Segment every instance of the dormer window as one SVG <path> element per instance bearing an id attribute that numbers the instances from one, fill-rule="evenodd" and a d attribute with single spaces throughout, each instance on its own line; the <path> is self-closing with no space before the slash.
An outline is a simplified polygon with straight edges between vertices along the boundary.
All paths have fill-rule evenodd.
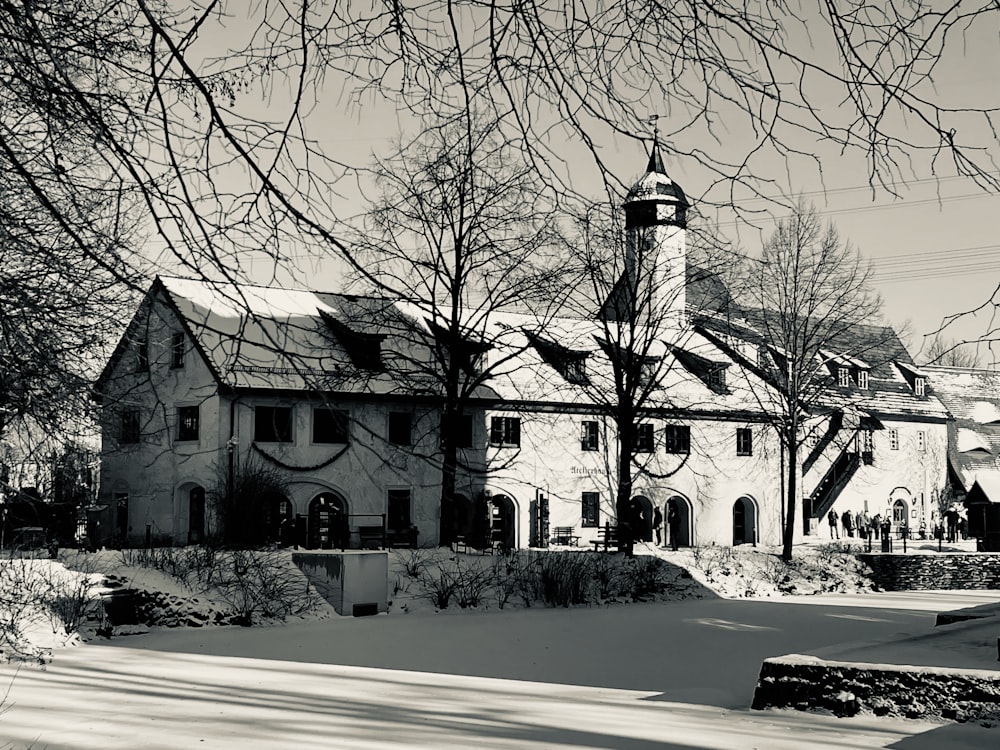
<path id="1" fill-rule="evenodd" d="M 524 331 L 526 336 L 544 361 L 554 369 L 569 383 L 581 385 L 586 385 L 588 381 L 586 362 L 590 352 L 574 350 L 552 341 L 546 340 L 532 332 Z"/>
<path id="2" fill-rule="evenodd" d="M 689 372 L 698 378 L 713 391 L 718 394 L 726 394 L 726 370 L 729 364 L 711 360 L 699 354 L 677 347 L 672 347 L 671 352 L 680 364 Z"/>
<path id="3" fill-rule="evenodd" d="M 716 390 L 723 390 L 726 386 L 726 367 L 716 367 L 708 372 L 707 382 L 710 387 Z"/>
<path id="4" fill-rule="evenodd" d="M 860 389 L 869 389 L 869 371 L 862 369 L 857 372 L 857 384 Z"/>
<path id="5" fill-rule="evenodd" d="M 569 357 L 564 360 L 561 374 L 568 382 L 576 384 L 585 384 L 588 382 L 586 368 L 586 354 L 581 356 Z"/>
<path id="6" fill-rule="evenodd" d="M 917 376 L 914 380 L 914 392 L 916 396 L 921 397 L 925 396 L 926 382 L 926 378 L 921 376 Z"/>
<path id="7" fill-rule="evenodd" d="M 850 386 L 850 372 L 848 368 L 844 367 L 837 367 L 837 378 L 838 386 L 845 388 Z"/>
<path id="8" fill-rule="evenodd" d="M 385 337 L 380 334 L 361 333 L 353 330 L 343 323 L 330 315 L 321 311 L 321 316 L 337 337 L 354 365 L 360 369 L 376 371 L 383 369 L 382 358 L 382 341 Z"/>

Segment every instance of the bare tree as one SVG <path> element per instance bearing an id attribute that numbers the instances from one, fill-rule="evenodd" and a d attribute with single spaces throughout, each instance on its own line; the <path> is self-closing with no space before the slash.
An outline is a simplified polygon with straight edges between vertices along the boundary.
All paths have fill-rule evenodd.
<path id="1" fill-rule="evenodd" d="M 751 309 L 742 311 L 762 337 L 764 369 L 775 389 L 769 389 L 759 403 L 779 437 L 785 456 L 783 559 L 791 560 L 796 519 L 801 447 L 806 439 L 805 422 L 811 415 L 828 413 L 839 405 L 832 355 L 862 358 L 869 352 L 880 348 L 889 329 L 877 329 L 874 336 L 855 336 L 857 330 L 880 315 L 881 299 L 869 289 L 870 268 L 852 246 L 842 240 L 832 224 L 823 226 L 815 209 L 801 202 L 789 218 L 781 220 L 764 246 L 760 258 L 748 260 L 746 294 Z"/>
<path id="2" fill-rule="evenodd" d="M 475 111 L 497 122 L 502 136 L 522 149 L 535 176 L 567 194 L 576 191 L 583 173 L 603 175 L 612 195 L 620 179 L 601 147 L 618 136 L 640 137 L 647 114 L 670 104 L 663 143 L 671 152 L 703 167 L 735 194 L 772 194 L 770 159 L 820 166 L 811 149 L 818 140 L 865 157 L 872 185 L 893 189 L 910 175 L 950 159 L 953 170 L 995 188 L 990 102 L 954 103 L 933 90 L 939 66 L 963 49 L 953 39 L 972 36 L 993 18 L 993 6 L 958 3 L 938 12 L 900 1 L 876 8 L 860 1 L 819 4 L 721 2 L 541 3 L 422 0 L 374 4 L 240 3 L 206 0 L 189 10 L 158 0 L 0 1 L 0 96 L 4 103 L 0 136 L 1 173 L 83 256 L 128 284 L 150 259 L 196 275 L 235 280 L 248 274 L 250 260 L 269 263 L 274 276 L 286 280 L 332 250 L 363 276 L 368 270 L 345 241 L 337 210 L 347 170 L 359 166 L 324 142 L 330 123 L 315 103 L 335 101 L 359 108 L 370 102 L 422 118 L 444 119 Z M 134 222 L 155 234 L 162 251 L 147 259 L 106 238 L 116 231 L 120 196 Z M 73 199 L 100 200 L 106 222 L 88 222 Z M 707 152 L 704 144 L 713 138 L 728 147 Z"/>
<path id="3" fill-rule="evenodd" d="M 433 405 L 439 416 L 440 439 L 432 453 L 422 457 L 441 466 L 441 508 L 451 508 L 458 474 L 482 472 L 482 467 L 463 459 L 473 407 L 492 402 L 489 381 L 499 375 L 507 377 L 519 366 L 519 354 L 526 345 L 516 343 L 524 329 L 537 330 L 557 310 L 562 291 L 559 253 L 563 244 L 555 202 L 534 177 L 531 167 L 522 161 L 519 148 L 500 137 L 495 123 L 462 116 L 453 121 L 429 125 L 417 137 L 374 166 L 374 184 L 380 194 L 352 244 L 373 270 L 366 274 L 379 293 L 400 304 L 415 319 L 389 325 L 398 349 L 385 357 L 385 364 L 408 394 Z M 497 320 L 503 312 L 514 313 L 519 324 Z M 443 528 L 444 543 L 453 529 Z"/>
<path id="4" fill-rule="evenodd" d="M 981 366 L 981 360 L 978 350 L 968 348 L 975 342 L 957 341 L 949 339 L 939 331 L 929 343 L 921 359 L 926 363 L 957 367 L 975 368 Z"/>

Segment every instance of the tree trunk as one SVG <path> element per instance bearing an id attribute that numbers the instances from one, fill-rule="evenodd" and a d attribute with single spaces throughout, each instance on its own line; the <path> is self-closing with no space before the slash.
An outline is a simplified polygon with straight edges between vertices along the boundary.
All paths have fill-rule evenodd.
<path id="1" fill-rule="evenodd" d="M 632 496 L 632 466 L 633 428 L 631 423 L 627 425 L 619 425 L 619 446 L 618 469 L 616 501 L 615 505 L 620 546 L 626 555 L 631 555 L 634 541 L 632 525 L 631 500 Z"/>
<path id="2" fill-rule="evenodd" d="M 439 514 L 441 525 L 439 532 L 439 546 L 450 545 L 455 539 L 457 532 L 455 528 L 454 499 L 456 485 L 457 465 L 458 415 L 454 410 L 446 410 L 442 415 L 441 443 L 442 459 L 440 507 Z"/>
<path id="3" fill-rule="evenodd" d="M 786 467 L 787 474 L 786 493 L 785 503 L 786 507 L 786 514 L 783 532 L 783 544 L 782 559 L 787 562 L 792 560 L 793 552 L 793 542 L 795 529 L 797 482 L 797 449 L 796 436 L 792 427 L 792 434 L 786 434 L 788 459 Z"/>

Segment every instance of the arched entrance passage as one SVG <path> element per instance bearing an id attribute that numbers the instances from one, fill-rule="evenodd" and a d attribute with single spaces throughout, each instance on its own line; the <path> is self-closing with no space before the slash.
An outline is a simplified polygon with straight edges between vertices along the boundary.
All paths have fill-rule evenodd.
<path id="1" fill-rule="evenodd" d="M 905 487 L 900 486 L 895 488 L 890 492 L 889 499 L 889 508 L 886 516 L 891 519 L 893 530 L 901 530 L 910 526 L 911 520 L 912 496 L 909 490 Z"/>
<path id="2" fill-rule="evenodd" d="M 457 494 L 442 500 L 440 527 L 440 546 L 450 546 L 460 538 L 468 542 L 473 543 L 474 530 L 473 525 L 474 515 L 471 501 L 465 495 Z"/>
<path id="3" fill-rule="evenodd" d="M 672 544 L 671 529 L 668 521 L 672 507 L 677 512 L 676 530 L 678 547 L 688 547 L 692 545 L 693 533 L 693 515 L 690 503 L 686 498 L 673 494 L 668 500 L 663 510 L 664 524 L 664 543 L 668 545 Z"/>
<path id="4" fill-rule="evenodd" d="M 497 494 L 489 497 L 487 501 L 487 507 L 489 526 L 489 541 L 491 546 L 509 550 L 515 549 L 516 543 L 516 510 L 514 500 L 505 494 Z"/>
<path id="5" fill-rule="evenodd" d="M 308 540 L 307 547 L 320 549 L 345 548 L 349 542 L 348 510 L 346 502 L 341 496 L 336 493 L 327 491 L 316 495 L 310 502 L 308 508 Z"/>
<path id="6" fill-rule="evenodd" d="M 757 537 L 757 519 L 756 506 L 753 500 L 745 495 L 736 500 L 733 507 L 733 545 L 748 543 L 755 544 Z"/>
<path id="7" fill-rule="evenodd" d="M 188 501 L 189 505 L 188 512 L 188 544 L 200 544 L 204 542 L 205 534 L 205 491 L 203 487 L 199 486 L 194 486 L 188 493 Z"/>
<path id="8" fill-rule="evenodd" d="M 637 518 L 632 521 L 636 524 L 635 534 L 636 533 L 635 541 L 650 542 L 653 540 L 652 522 L 653 510 L 652 502 L 646 497 L 642 495 L 637 495 L 632 498 L 633 506 L 638 508 Z"/>

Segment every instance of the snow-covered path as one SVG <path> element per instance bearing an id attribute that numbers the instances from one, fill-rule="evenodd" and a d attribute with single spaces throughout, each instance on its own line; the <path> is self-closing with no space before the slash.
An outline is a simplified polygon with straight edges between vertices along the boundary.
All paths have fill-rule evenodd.
<path id="1" fill-rule="evenodd" d="M 914 610 L 814 606 L 769 602 L 710 600 L 578 610 L 546 610 L 345 618 L 266 629 L 220 629 L 160 632 L 62 651 L 47 669 L 4 667 L 0 675 L 11 686 L 5 714 L 0 715 L 0 738 L 14 748 L 241 748 L 381 747 L 586 748 L 887 748 L 909 749 L 995 747 L 997 730 L 865 717 L 847 719 L 787 712 L 751 712 L 734 706 L 747 706 L 762 657 L 846 641 L 857 641 L 925 628 L 933 617 Z"/>

